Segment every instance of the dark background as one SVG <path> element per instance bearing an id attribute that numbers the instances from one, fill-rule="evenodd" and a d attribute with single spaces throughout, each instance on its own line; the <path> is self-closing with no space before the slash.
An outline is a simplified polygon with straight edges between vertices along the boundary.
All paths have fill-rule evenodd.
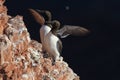
<path id="1" fill-rule="evenodd" d="M 31 38 L 40 41 L 39 36 L 39 26 L 33 19 L 27 9 L 30 8 L 36 9 L 40 9 L 44 10 L 45 9 L 51 11 L 53 19 L 56 19 L 60 21 L 62 25 L 67 24 L 75 25 L 79 25 L 84 27 L 90 30 L 91 32 L 92 33 L 87 36 L 82 37 L 78 37 L 70 36 L 64 39 L 62 39 L 63 45 L 63 51 L 61 55 L 63 56 L 65 61 L 69 63 L 69 65 L 74 71 L 76 73 L 81 77 L 81 80 L 120 80 L 119 74 L 120 72 L 120 57 L 120 37 L 119 39 L 120 27 L 120 1 L 118 0 L 111 1 L 111 0 L 61 0 L 6 0 L 5 4 L 8 8 L 8 14 L 14 16 L 18 14 L 23 16 L 24 18 L 25 23 L 31 35 Z"/>

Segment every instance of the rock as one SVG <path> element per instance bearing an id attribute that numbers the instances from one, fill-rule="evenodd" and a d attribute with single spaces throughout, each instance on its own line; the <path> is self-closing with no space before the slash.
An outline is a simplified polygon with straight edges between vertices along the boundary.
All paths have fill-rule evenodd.
<path id="1" fill-rule="evenodd" d="M 29 33 L 27 29 L 23 20 L 23 17 L 18 15 L 16 17 L 12 17 L 7 15 L 7 9 L 3 4 L 5 0 L 0 0 L 0 80 L 81 80 L 78 78 L 80 77 L 76 75 L 66 62 L 64 62 L 62 57 L 61 56 L 61 60 L 56 62 L 55 65 L 52 65 L 52 61 L 50 57 L 44 57 L 45 54 L 43 53 L 42 48 L 42 44 L 34 40 L 31 40 Z"/>
<path id="2" fill-rule="evenodd" d="M 6 6 L 3 5 L 3 4 L 5 0 L 0 0 L 0 34 L 3 34 L 3 30 L 4 30 L 8 21 L 7 9 Z"/>

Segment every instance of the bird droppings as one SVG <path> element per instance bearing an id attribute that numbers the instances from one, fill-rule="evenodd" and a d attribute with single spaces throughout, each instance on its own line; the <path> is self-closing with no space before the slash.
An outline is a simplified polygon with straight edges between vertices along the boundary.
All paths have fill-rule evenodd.
<path id="1" fill-rule="evenodd" d="M 44 59 L 44 54 L 42 50 L 42 44 L 34 40 L 31 40 L 30 36 L 25 25 L 24 20 L 23 22 L 23 17 L 18 15 L 16 17 L 12 17 L 8 15 L 7 14 L 7 8 L 3 5 L 4 1 L 5 0 L 0 0 L 0 38 L 0 80 L 80 80 L 79 78 L 68 65 L 65 61 L 64 63 L 62 56 L 61 59 L 61 61 L 57 61 L 54 66 L 53 64 L 52 66 L 52 61 L 49 56 L 45 58 Z"/>

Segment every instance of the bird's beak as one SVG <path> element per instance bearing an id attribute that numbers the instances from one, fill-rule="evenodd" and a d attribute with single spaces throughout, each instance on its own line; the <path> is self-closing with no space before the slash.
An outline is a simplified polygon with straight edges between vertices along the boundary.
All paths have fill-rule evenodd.
<path id="1" fill-rule="evenodd" d="M 36 11 L 40 13 L 44 13 L 48 15 L 51 15 L 51 12 L 47 10 L 42 10 L 36 9 Z"/>
<path id="2" fill-rule="evenodd" d="M 35 11 L 39 13 L 38 10 L 34 9 L 30 9 L 32 8 L 28 9 L 30 12 L 34 12 Z"/>
<path id="3" fill-rule="evenodd" d="M 52 24 L 54 22 L 50 21 L 45 21 L 46 24 Z"/>
<path id="4" fill-rule="evenodd" d="M 37 9 L 35 10 L 41 13 L 45 13 L 45 11 L 43 10 L 39 10 Z"/>

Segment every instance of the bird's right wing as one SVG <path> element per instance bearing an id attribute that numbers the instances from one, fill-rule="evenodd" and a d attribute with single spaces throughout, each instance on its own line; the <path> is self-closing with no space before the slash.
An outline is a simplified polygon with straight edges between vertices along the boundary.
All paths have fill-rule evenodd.
<path id="1" fill-rule="evenodd" d="M 39 14 L 38 12 L 33 9 L 29 9 L 30 12 L 33 16 L 36 21 L 37 22 L 41 25 L 44 25 L 45 21 L 44 17 Z"/>
<path id="2" fill-rule="evenodd" d="M 61 37 L 62 38 L 64 38 L 70 35 L 77 36 L 83 36 L 87 35 L 90 31 L 87 29 L 83 27 L 79 26 L 68 25 L 64 25 L 62 28 L 57 31 L 57 35 Z"/>

